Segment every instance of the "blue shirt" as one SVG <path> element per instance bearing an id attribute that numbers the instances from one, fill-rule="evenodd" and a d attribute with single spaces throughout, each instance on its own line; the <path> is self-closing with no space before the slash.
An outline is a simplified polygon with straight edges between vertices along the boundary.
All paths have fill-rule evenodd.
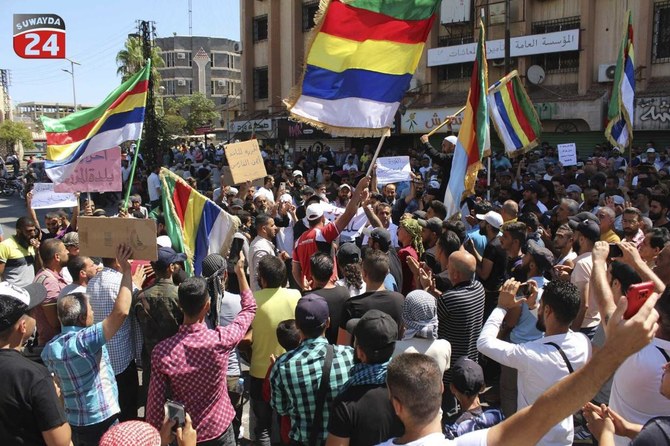
<path id="1" fill-rule="evenodd" d="M 101 322 L 88 327 L 68 326 L 62 328 L 62 332 L 47 343 L 41 355 L 42 359 L 50 372 L 58 376 L 64 401 L 67 420 L 72 426 L 86 426 L 102 422 L 119 412 L 117 383 L 112 369 Z"/>
<path id="2" fill-rule="evenodd" d="M 536 328 L 537 318 L 537 310 L 540 304 L 544 286 L 550 282 L 542 277 L 531 277 L 538 284 L 538 292 L 537 305 L 535 310 L 531 311 L 525 301 L 521 306 L 521 314 L 517 323 L 510 333 L 510 341 L 515 344 L 521 344 L 539 339 L 542 337 L 543 333 Z"/>
<path id="3" fill-rule="evenodd" d="M 479 225 L 475 225 L 471 230 L 467 232 L 466 239 L 470 239 L 473 241 L 475 249 L 479 254 L 483 256 L 484 251 L 486 247 L 488 240 L 485 235 L 480 234 L 479 229 Z"/>

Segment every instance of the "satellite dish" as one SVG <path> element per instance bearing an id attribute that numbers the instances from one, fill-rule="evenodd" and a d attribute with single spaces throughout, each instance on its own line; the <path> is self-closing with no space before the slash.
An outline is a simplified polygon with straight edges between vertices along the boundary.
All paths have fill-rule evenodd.
<path id="1" fill-rule="evenodd" d="M 526 75 L 529 82 L 535 85 L 539 85 L 544 81 L 545 77 L 545 71 L 541 66 L 537 65 L 533 65 L 528 68 Z"/>

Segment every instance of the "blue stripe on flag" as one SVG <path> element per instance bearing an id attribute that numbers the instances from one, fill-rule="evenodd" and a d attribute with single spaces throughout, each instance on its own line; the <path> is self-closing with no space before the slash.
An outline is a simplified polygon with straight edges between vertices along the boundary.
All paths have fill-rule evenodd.
<path id="1" fill-rule="evenodd" d="M 523 147 L 523 143 L 521 141 L 518 137 L 509 117 L 508 112 L 503 101 L 502 96 L 500 92 L 496 92 L 494 95 L 495 100 L 498 111 L 510 137 L 516 149 Z"/>
<path id="2" fill-rule="evenodd" d="M 222 210 L 212 202 L 207 200 L 204 205 L 202 214 L 196 235 L 195 246 L 195 250 L 193 258 L 194 272 L 196 276 L 201 274 L 202 270 L 202 262 L 209 252 L 209 235 L 213 227 L 215 222 Z"/>
<path id="3" fill-rule="evenodd" d="M 618 119 L 612 126 L 611 131 L 611 135 L 614 140 L 621 143 L 625 143 L 624 141 L 620 141 L 620 138 L 622 134 L 626 127 L 626 123 L 625 119 Z"/>
<path id="4" fill-rule="evenodd" d="M 303 95 L 324 99 L 334 100 L 354 97 L 388 103 L 399 102 L 403 97 L 410 83 L 413 74 L 395 75 L 380 73 L 359 69 L 349 69 L 339 73 L 311 65 L 307 65 L 303 85 Z"/>
<path id="5" fill-rule="evenodd" d="M 130 111 L 114 114 L 107 118 L 96 133 L 96 134 L 80 143 L 69 157 L 59 160 L 45 160 L 45 167 L 46 169 L 67 165 L 75 161 L 84 156 L 89 143 L 94 137 L 106 131 L 115 130 L 122 128 L 128 124 L 144 122 L 145 107 L 137 107 Z"/>

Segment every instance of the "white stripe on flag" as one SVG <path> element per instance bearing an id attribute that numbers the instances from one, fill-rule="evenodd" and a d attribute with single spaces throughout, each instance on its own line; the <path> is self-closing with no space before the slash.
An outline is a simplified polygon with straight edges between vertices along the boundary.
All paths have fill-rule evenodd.
<path id="1" fill-rule="evenodd" d="M 489 110 L 492 115 L 494 121 L 495 121 L 499 136 L 500 136 L 505 147 L 505 152 L 515 152 L 517 148 L 511 137 L 507 128 L 500 114 L 494 98 L 494 93 L 488 94 L 488 100 Z"/>
<path id="2" fill-rule="evenodd" d="M 327 100 L 301 95 L 291 112 L 304 118 L 323 123 L 327 125 L 339 127 L 369 129 L 379 129 L 392 127 L 395 114 L 400 102 L 386 103 L 358 98 L 348 98 L 333 100 Z"/>
<path id="3" fill-rule="evenodd" d="M 235 226 L 231 215 L 222 210 L 215 220 L 209 233 L 209 237 L 208 254 L 219 253 L 217 254 L 227 255 L 235 232 Z"/>
<path id="4" fill-rule="evenodd" d="M 459 212 L 461 199 L 463 193 L 465 188 L 464 182 L 468 164 L 468 156 L 459 139 L 454 154 L 449 181 L 446 191 L 444 201 L 447 211 L 447 219 L 448 219 Z"/>

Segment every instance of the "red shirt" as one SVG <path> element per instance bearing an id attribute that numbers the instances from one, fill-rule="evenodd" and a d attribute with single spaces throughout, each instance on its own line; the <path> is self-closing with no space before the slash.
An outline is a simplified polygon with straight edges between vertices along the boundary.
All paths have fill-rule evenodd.
<path id="1" fill-rule="evenodd" d="M 418 261 L 419 259 L 418 255 L 415 249 L 411 246 L 404 247 L 397 252 L 399 258 L 401 262 L 402 271 L 403 275 L 403 285 L 401 293 L 406 296 L 410 292 L 416 289 L 416 285 L 414 277 L 408 265 L 407 260 L 408 257 L 412 257 Z"/>
<path id="2" fill-rule="evenodd" d="M 302 274 L 308 281 L 312 279 L 310 259 L 312 255 L 318 251 L 325 252 L 331 254 L 332 242 L 340 235 L 337 227 L 332 221 L 323 226 L 311 228 L 301 235 L 295 243 L 292 257 L 294 262 L 300 263 Z M 337 280 L 337 269 L 335 264 L 334 267 L 333 278 Z"/>
<path id="3" fill-rule="evenodd" d="M 246 333 L 255 315 L 256 305 L 251 290 L 246 290 L 241 293 L 241 310 L 230 325 L 209 330 L 204 323 L 181 325 L 177 334 L 159 343 L 152 352 L 150 385 L 147 403 L 147 421 L 159 430 L 164 421 L 164 407 L 168 386 L 172 393 L 171 399 L 184 405 L 192 419 L 194 428 L 198 431 L 198 441 L 205 441 L 217 438 L 229 427 L 235 415 L 235 411 L 229 399 L 226 376 L 229 355 Z"/>

